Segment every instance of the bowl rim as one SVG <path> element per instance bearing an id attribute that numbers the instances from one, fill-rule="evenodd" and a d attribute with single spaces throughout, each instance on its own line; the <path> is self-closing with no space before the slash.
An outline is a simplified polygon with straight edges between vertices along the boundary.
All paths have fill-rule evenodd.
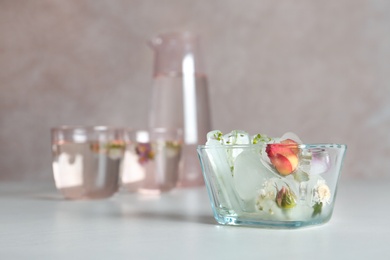
<path id="1" fill-rule="evenodd" d="M 226 144 L 216 145 L 198 145 L 197 148 L 198 150 L 217 149 L 232 149 L 236 148 L 243 149 L 253 149 L 257 147 L 259 148 L 267 145 L 272 144 L 282 145 L 288 147 L 292 146 L 296 147 L 297 145 L 284 144 L 276 143 L 260 143 L 256 144 L 238 144 L 230 145 Z M 329 148 L 346 149 L 347 145 L 345 144 L 333 143 L 310 143 L 306 144 L 298 144 L 298 148 L 304 149 L 321 148 Z"/>

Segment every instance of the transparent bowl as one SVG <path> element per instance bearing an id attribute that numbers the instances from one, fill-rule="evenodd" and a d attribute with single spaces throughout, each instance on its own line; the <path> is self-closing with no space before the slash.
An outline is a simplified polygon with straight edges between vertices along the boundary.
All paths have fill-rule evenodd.
<path id="1" fill-rule="evenodd" d="M 282 156 L 269 156 L 270 145 L 264 144 L 249 145 L 199 146 L 197 149 L 214 216 L 217 222 L 224 225 L 240 225 L 279 228 L 295 228 L 326 223 L 331 218 L 335 202 L 339 177 L 347 145 L 335 144 L 322 144 L 278 145 L 293 151 L 294 156 L 289 156 L 281 152 Z"/>

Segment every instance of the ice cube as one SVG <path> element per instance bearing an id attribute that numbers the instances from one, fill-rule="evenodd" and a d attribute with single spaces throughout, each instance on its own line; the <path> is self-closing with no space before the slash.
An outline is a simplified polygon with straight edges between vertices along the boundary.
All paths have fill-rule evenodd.
<path id="1" fill-rule="evenodd" d="M 314 148 L 316 149 L 303 149 L 302 154 L 301 169 L 311 175 L 315 175 L 322 174 L 326 172 L 330 169 L 330 158 L 328 152 L 324 149 L 318 148 Z"/>
<path id="2" fill-rule="evenodd" d="M 284 134 L 283 134 L 281 138 L 279 139 L 281 140 L 285 140 L 290 139 L 294 141 L 299 144 L 303 144 L 302 143 L 301 139 L 294 133 L 292 132 L 288 132 Z"/>
<path id="3" fill-rule="evenodd" d="M 310 173 L 313 174 L 320 174 L 324 173 L 329 170 L 330 166 L 330 158 L 328 152 L 324 149 L 311 149 L 312 158 L 311 162 L 311 166 Z"/>
<path id="4" fill-rule="evenodd" d="M 217 142 L 222 143 L 222 139 L 223 133 L 219 130 L 214 130 L 207 133 L 207 140 L 206 145 L 208 145 L 208 142 L 211 141 L 219 141 Z"/>
<path id="5" fill-rule="evenodd" d="M 251 143 L 253 144 L 264 143 L 268 143 L 273 140 L 273 139 L 264 134 L 256 134 L 251 137 Z"/>
<path id="6" fill-rule="evenodd" d="M 287 178 L 274 177 L 266 180 L 263 184 L 262 189 L 258 191 L 258 195 L 256 199 L 255 209 L 265 214 L 269 219 L 280 220 L 290 220 L 286 213 L 292 209 L 284 209 L 278 206 L 277 199 L 278 194 L 283 188 L 287 189 L 295 195 L 296 195 L 296 190 L 294 187 L 294 183 L 293 178 Z"/>
<path id="7" fill-rule="evenodd" d="M 248 133 L 244 131 L 238 130 L 234 130 L 227 134 L 226 134 L 222 137 L 222 141 L 225 146 L 226 144 L 227 149 L 226 150 L 230 167 L 233 168 L 234 166 L 234 162 L 236 158 L 243 150 L 242 148 L 236 147 L 231 147 L 230 149 L 230 146 L 235 145 L 246 145 L 250 144 L 250 137 Z"/>
<path id="8" fill-rule="evenodd" d="M 260 190 L 267 179 L 274 177 L 274 175 L 266 169 L 260 159 L 260 154 L 254 151 L 250 150 L 248 151 L 244 151 L 239 155 L 237 157 L 234 163 L 234 167 L 233 176 L 235 188 L 241 199 L 245 200 L 249 200 L 255 198 L 259 192 L 256 191 Z"/>
<path id="9" fill-rule="evenodd" d="M 249 135 L 247 132 L 240 130 L 234 130 L 229 133 L 224 135 L 223 134 L 222 140 L 223 138 L 223 143 L 227 145 L 244 144 L 249 144 L 251 140 Z"/>
<path id="10" fill-rule="evenodd" d="M 209 165 L 211 166 L 211 173 L 215 174 L 217 186 L 218 191 L 221 197 L 221 205 L 230 209 L 234 209 L 239 208 L 239 204 L 235 196 L 234 196 L 232 175 L 230 166 L 228 162 L 228 156 L 222 144 L 217 140 L 211 139 L 207 141 L 207 145 L 211 147 L 206 149 L 207 157 L 209 161 Z"/>
<path id="11" fill-rule="evenodd" d="M 326 203 L 328 205 L 331 201 L 332 196 L 332 192 L 327 184 L 325 179 L 324 179 L 320 176 L 318 176 L 316 180 L 314 179 L 308 182 L 308 193 L 310 197 L 310 200 L 311 204 L 322 203 L 324 207 Z"/>
<path id="12" fill-rule="evenodd" d="M 308 181 L 300 183 L 299 188 L 300 197 L 301 201 L 301 204 L 305 204 L 311 207 L 317 202 L 319 198 L 317 196 L 316 198 L 316 193 L 319 186 L 324 185 L 327 187 L 325 179 L 323 178 L 319 175 L 312 175 Z"/>
<path id="13" fill-rule="evenodd" d="M 208 141 L 207 139 L 206 145 L 209 146 L 222 146 L 222 143 L 221 145 L 220 141 L 213 139 L 209 139 Z"/>

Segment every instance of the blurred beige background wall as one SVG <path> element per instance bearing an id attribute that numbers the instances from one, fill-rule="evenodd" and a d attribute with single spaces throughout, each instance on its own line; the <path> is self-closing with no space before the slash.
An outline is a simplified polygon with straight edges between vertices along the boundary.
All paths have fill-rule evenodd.
<path id="1" fill-rule="evenodd" d="M 153 57 L 146 43 L 149 38 L 161 32 L 188 30 L 198 33 L 202 38 L 202 47 L 209 79 L 209 89 L 213 127 L 225 131 L 238 129 L 278 136 L 287 131 L 294 131 L 306 142 L 327 142 L 344 143 L 349 146 L 343 173 L 345 178 L 390 178 L 390 2 L 385 0 L 293 1 L 253 0 L 212 0 L 204 1 L 182 0 L 153 1 L 149 0 L 110 1 L 106 0 L 34 0 L 0 0 L 0 180 L 51 180 L 49 127 L 64 124 L 95 124 L 124 125 L 141 127 L 146 125 L 151 88 Z"/>

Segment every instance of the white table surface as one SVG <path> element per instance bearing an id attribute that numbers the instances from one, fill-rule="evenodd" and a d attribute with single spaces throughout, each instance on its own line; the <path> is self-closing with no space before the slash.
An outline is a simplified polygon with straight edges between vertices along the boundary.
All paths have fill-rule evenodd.
<path id="1" fill-rule="evenodd" d="M 0 259 L 233 259 L 300 259 L 386 259 L 390 259 L 390 181 L 355 181 L 347 180 L 341 182 L 334 212 L 332 219 L 326 225 L 288 230 L 225 226 L 218 225 L 213 218 L 205 187 L 200 188 L 177 190 L 155 198 L 120 192 L 110 199 L 89 201 L 64 201 L 54 188 L 52 183 L 40 184 L 0 183 Z"/>

